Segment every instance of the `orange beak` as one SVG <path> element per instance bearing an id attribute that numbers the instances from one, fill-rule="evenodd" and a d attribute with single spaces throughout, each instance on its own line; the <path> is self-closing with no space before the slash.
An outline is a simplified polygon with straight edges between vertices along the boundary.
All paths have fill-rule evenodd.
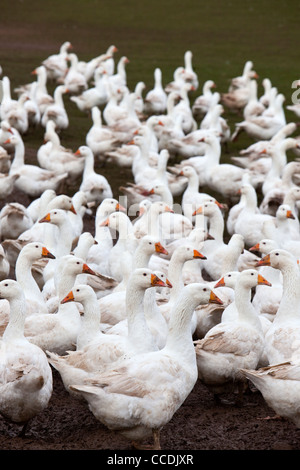
<path id="1" fill-rule="evenodd" d="M 74 154 L 74 155 L 79 156 L 81 156 L 80 150 L 78 149 Z"/>
<path id="2" fill-rule="evenodd" d="M 262 276 L 263 275 L 258 274 L 258 284 L 260 285 L 264 285 L 271 286 L 273 285 Z"/>
<path id="3" fill-rule="evenodd" d="M 86 263 L 83 264 L 82 273 L 84 273 L 94 275 L 96 275 L 96 273 L 90 268 L 89 267 Z"/>
<path id="4" fill-rule="evenodd" d="M 158 243 L 155 243 L 155 250 L 157 253 L 161 253 L 167 255 L 168 255 L 168 253 L 166 249 L 162 246 L 160 242 L 156 242 Z"/>
<path id="5" fill-rule="evenodd" d="M 260 260 L 260 261 L 256 263 L 256 267 L 261 266 L 269 266 L 271 265 L 270 256 L 269 254 L 267 255 Z"/>
<path id="6" fill-rule="evenodd" d="M 126 209 L 119 203 L 117 203 L 116 207 L 116 211 L 121 211 L 126 212 Z"/>
<path id="7" fill-rule="evenodd" d="M 50 214 L 49 212 L 48 214 L 41 219 L 40 218 L 39 223 L 43 223 L 45 222 L 49 223 L 51 221 Z"/>
<path id="8" fill-rule="evenodd" d="M 8 139 L 3 143 L 6 144 L 10 144 L 11 143 L 10 139 Z"/>
<path id="9" fill-rule="evenodd" d="M 225 281 L 223 276 L 215 285 L 214 288 L 223 287 L 225 286 Z"/>
<path id="10" fill-rule="evenodd" d="M 164 123 L 162 121 L 158 121 L 158 123 L 159 125 L 164 126 Z"/>
<path id="11" fill-rule="evenodd" d="M 196 259 L 208 259 L 198 251 L 196 250 L 194 250 L 193 253 L 193 258 Z"/>
<path id="12" fill-rule="evenodd" d="M 72 203 L 70 210 L 73 214 L 77 215 L 77 213 Z"/>
<path id="13" fill-rule="evenodd" d="M 166 285 L 170 288 L 172 288 L 172 285 L 168 279 L 166 279 Z"/>
<path id="14" fill-rule="evenodd" d="M 253 251 L 251 252 L 256 251 L 260 251 L 260 246 L 258 242 L 257 244 L 253 246 L 250 248 L 249 247 L 249 251 Z"/>
<path id="15" fill-rule="evenodd" d="M 201 205 L 197 210 L 196 209 L 192 215 L 193 215 L 193 216 L 201 214 L 203 214 L 203 209 Z"/>
<path id="16" fill-rule="evenodd" d="M 166 212 L 174 213 L 174 212 L 168 205 L 165 209 L 165 213 Z"/>
<path id="17" fill-rule="evenodd" d="M 55 256 L 45 247 L 43 247 L 42 250 L 42 257 L 53 259 L 55 259 Z"/>
<path id="18" fill-rule="evenodd" d="M 215 203 L 220 209 L 226 209 L 226 206 L 224 204 L 220 203 L 216 200 Z"/>
<path id="19" fill-rule="evenodd" d="M 211 291 L 210 296 L 209 303 L 213 303 L 221 305 L 223 305 L 223 303 L 221 299 L 219 299 L 213 291 Z"/>
<path id="20" fill-rule="evenodd" d="M 287 210 L 286 217 L 291 219 L 295 219 L 295 218 L 291 210 Z"/>
<path id="21" fill-rule="evenodd" d="M 61 302 L 61 304 L 68 303 L 66 302 L 74 301 L 74 296 L 72 291 L 70 291 L 64 298 Z"/>
<path id="22" fill-rule="evenodd" d="M 260 154 L 267 154 L 267 150 L 265 149 L 263 149 L 263 150 L 258 153 Z"/>
<path id="23" fill-rule="evenodd" d="M 166 287 L 166 285 L 159 277 L 154 274 L 151 274 L 151 285 L 153 286 L 157 286 Z"/>
<path id="24" fill-rule="evenodd" d="M 108 218 L 101 223 L 100 222 L 100 226 L 109 226 L 109 218 Z"/>

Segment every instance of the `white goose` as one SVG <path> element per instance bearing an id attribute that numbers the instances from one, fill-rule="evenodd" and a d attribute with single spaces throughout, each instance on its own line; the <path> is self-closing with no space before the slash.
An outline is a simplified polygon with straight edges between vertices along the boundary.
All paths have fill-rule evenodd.
<path id="1" fill-rule="evenodd" d="M 48 313 L 47 306 L 41 291 L 37 283 L 32 274 L 33 264 L 42 259 L 53 259 L 54 255 L 41 243 L 37 242 L 32 242 L 24 246 L 20 252 L 16 262 L 15 271 L 16 280 L 22 289 L 26 300 L 26 315 L 44 313 Z"/>
<path id="2" fill-rule="evenodd" d="M 59 174 L 68 173 L 68 181 L 73 181 L 81 175 L 83 171 L 85 161 L 84 157 L 75 156 L 72 150 L 68 149 L 61 144 L 60 138 L 56 130 L 56 125 L 54 121 L 48 120 L 46 127 L 46 131 L 44 135 L 44 144 L 40 146 L 37 152 L 37 159 L 40 167 L 51 171 L 55 171 Z"/>
<path id="3" fill-rule="evenodd" d="M 85 76 L 77 69 L 79 60 L 75 53 L 68 53 L 68 60 L 70 64 L 66 74 L 63 79 L 63 82 L 69 91 L 70 94 L 79 94 L 88 88 L 88 85 Z"/>
<path id="4" fill-rule="evenodd" d="M 248 184 L 243 184 L 240 189 L 240 193 L 245 196 L 245 204 L 244 206 L 238 215 L 236 221 L 234 225 L 234 229 L 236 233 L 240 233 L 244 238 L 246 247 L 252 246 L 256 244 L 259 239 L 265 238 L 263 230 L 263 223 L 269 220 L 273 221 L 273 217 L 267 214 L 263 214 L 257 211 L 257 195 L 255 190 L 252 185 Z"/>
<path id="5" fill-rule="evenodd" d="M 190 323 L 192 314 L 197 305 L 217 301 L 215 295 L 205 286 L 197 284 L 185 287 L 172 315 L 172 323 L 165 348 L 158 351 L 139 355 L 122 362 L 122 366 L 103 374 L 96 374 L 84 385 L 72 385 L 71 389 L 80 393 L 87 401 L 96 418 L 110 429 L 117 431 L 131 440 L 141 440 L 154 435 L 154 445 L 151 449 L 160 449 L 159 432 L 163 425 L 167 424 L 192 390 L 197 380 L 197 368 L 192 340 Z M 133 408 L 139 413 L 132 413 Z"/>
<path id="6" fill-rule="evenodd" d="M 12 107 L 7 113 L 4 120 L 7 120 L 11 127 L 15 128 L 20 134 L 24 134 L 28 131 L 29 125 L 28 116 L 27 111 L 25 107 L 25 103 L 28 99 L 27 94 L 22 94 L 17 101 L 15 106 Z"/>
<path id="7" fill-rule="evenodd" d="M 65 41 L 61 46 L 57 54 L 51 54 L 50 56 L 43 60 L 42 64 L 46 68 L 48 79 L 56 80 L 64 78 L 67 71 L 67 63 L 68 53 L 71 48 L 72 50 L 72 45 L 69 41 Z"/>
<path id="8" fill-rule="evenodd" d="M 270 365 L 274 365 L 282 362 L 291 360 L 293 355 L 297 355 L 299 348 L 299 331 L 300 333 L 299 306 L 300 306 L 298 285 L 300 276 L 299 269 L 296 258 L 285 250 L 279 249 L 273 250 L 258 263 L 258 266 L 270 266 L 281 271 L 283 278 L 283 292 L 281 301 L 272 324 L 267 333 L 265 338 L 266 344 L 266 352 Z"/>
<path id="9" fill-rule="evenodd" d="M 96 158 L 108 152 L 113 151 L 118 142 L 115 138 L 113 132 L 106 126 L 102 126 L 101 110 L 97 107 L 92 107 L 91 112 L 93 123 L 86 135 L 86 143 L 91 149 Z"/>
<path id="10" fill-rule="evenodd" d="M 298 359 L 293 361 L 287 361 L 266 367 L 257 370 L 241 369 L 241 371 L 254 385 L 261 393 L 268 406 L 275 411 L 276 415 L 289 420 L 294 423 L 297 428 L 300 428 L 299 405 L 299 390 L 300 378 L 299 363 Z"/>
<path id="11" fill-rule="evenodd" d="M 49 361 L 60 373 L 66 389 L 70 391 L 70 385 L 83 382 L 84 378 L 97 371 L 104 371 L 109 367 L 116 364 L 119 359 L 121 364 L 127 358 L 134 357 L 143 353 L 147 353 L 158 349 L 149 330 L 145 320 L 143 302 L 146 289 L 156 285 L 165 286 L 163 282 L 148 269 L 143 268 L 137 270 L 131 274 L 127 288 L 126 303 L 126 307 L 128 322 L 128 335 L 124 336 L 101 333 L 100 329 L 99 314 L 99 307 L 95 295 L 86 296 L 86 289 L 81 292 L 81 287 L 75 286 L 62 301 L 62 306 L 78 300 L 86 306 L 93 310 L 93 321 L 97 318 L 98 324 L 94 338 L 90 344 L 88 343 L 84 347 L 73 352 L 68 352 L 67 356 L 61 357 L 48 351 Z"/>
<path id="12" fill-rule="evenodd" d="M 67 87 L 62 85 L 58 85 L 54 91 L 54 103 L 48 106 L 43 114 L 41 119 L 41 123 L 46 129 L 47 122 L 50 120 L 55 122 L 56 129 L 61 130 L 67 129 L 69 125 L 69 119 L 64 103 L 63 99 L 63 95 L 69 92 Z"/>
<path id="13" fill-rule="evenodd" d="M 8 300 L 10 305 L 10 319 L 4 333 L 0 344 L 1 352 L 1 357 L 0 366 L 1 370 L 0 397 L 0 406 L 1 414 L 10 421 L 21 424 L 23 427 L 21 433 L 24 436 L 29 421 L 47 407 L 52 394 L 53 385 L 52 380 L 52 372 L 44 352 L 38 347 L 30 342 L 24 335 L 24 327 L 26 312 L 26 305 L 23 291 L 16 281 L 9 279 L 0 282 L 0 297 Z"/>
<path id="14" fill-rule="evenodd" d="M 17 188 L 33 198 L 40 196 L 45 189 L 52 189 L 57 190 L 62 182 L 67 178 L 68 173 L 58 174 L 54 171 L 45 170 L 35 165 L 30 165 L 25 163 L 25 148 L 23 140 L 19 137 L 14 135 L 5 142 L 13 144 L 15 148 L 15 154 L 11 165 L 9 174 L 19 174 L 19 178 L 16 180 L 15 185 Z"/>
<path id="15" fill-rule="evenodd" d="M 7 239 L 15 239 L 19 237 L 24 231 L 29 229 L 33 226 L 33 222 L 25 206 L 22 204 L 15 202 L 7 203 L 2 207 L 0 213 L 0 232 L 2 240 Z"/>
<path id="16" fill-rule="evenodd" d="M 71 96 L 69 100 L 73 101 L 82 112 L 88 112 L 94 107 L 100 107 L 106 104 L 108 99 L 107 84 L 108 77 L 105 68 L 100 65 L 96 69 L 94 74 L 95 86 L 87 89 L 82 94 L 75 96 Z"/>
<path id="17" fill-rule="evenodd" d="M 45 66 L 41 65 L 32 71 L 32 74 L 37 76 L 37 85 L 35 97 L 36 97 L 36 101 L 40 111 L 40 113 L 42 116 L 48 106 L 54 104 L 54 98 L 48 93 L 47 86 L 47 71 Z"/>
<path id="18" fill-rule="evenodd" d="M 34 344 L 38 345 L 41 349 L 55 352 L 58 354 L 64 354 L 69 350 L 74 350 L 76 344 L 77 336 L 81 326 L 81 321 L 79 309 L 76 304 L 70 304 L 66 305 L 59 303 L 58 310 L 54 313 L 44 313 L 28 316 L 25 321 L 25 336 Z M 70 283 L 74 286 L 76 275 L 84 272 L 91 274 L 95 274 L 81 259 L 69 254 L 67 257 L 63 257 L 58 261 L 59 263 L 55 272 L 55 277 L 54 281 L 57 288 L 57 292 L 58 300 L 61 301 L 70 290 Z"/>
<path id="19" fill-rule="evenodd" d="M 258 274 L 256 270 L 246 270 L 239 274 L 239 281 L 235 286 L 235 302 L 238 313 L 238 318 L 234 321 L 223 322 L 210 329 L 203 339 L 196 341 L 196 353 L 199 377 L 205 384 L 217 397 L 225 391 L 231 390 L 237 387 L 239 392 L 238 400 L 241 400 L 245 382 L 245 378 L 240 372 L 240 368 L 256 368 L 264 350 L 264 336 L 261 323 L 255 310 L 250 300 L 251 294 L 251 288 L 261 283 L 268 284 L 268 281 Z"/>
<path id="20" fill-rule="evenodd" d="M 85 162 L 84 169 L 82 177 L 82 181 L 80 185 L 79 190 L 84 192 L 86 196 L 88 202 L 95 202 L 97 205 L 102 202 L 105 198 L 109 198 L 113 197 L 112 191 L 109 183 L 106 178 L 102 175 L 95 172 L 94 167 L 94 156 L 92 150 L 87 146 L 80 146 L 78 150 L 75 153 L 75 155 L 81 155 L 85 157 Z"/>
<path id="21" fill-rule="evenodd" d="M 126 317 L 125 301 L 126 295 L 126 285 L 122 291 L 118 290 L 99 299 L 99 305 L 101 312 L 102 321 L 111 325 L 115 325 Z M 132 264 L 129 268 L 130 273 L 135 269 L 143 268 L 148 268 L 150 260 L 154 254 L 167 254 L 167 252 L 158 240 L 153 237 L 145 236 L 140 241 L 133 255 Z"/>
<path id="22" fill-rule="evenodd" d="M 257 141 L 262 140 L 269 140 L 286 124 L 286 120 L 284 115 L 282 106 L 285 98 L 281 93 L 276 98 L 275 107 L 275 111 L 274 115 L 269 116 L 264 113 L 260 116 L 254 117 L 236 124 L 236 129 L 232 136 L 232 140 L 235 140 L 240 132 L 243 130 L 251 137 Z"/>
<path id="23" fill-rule="evenodd" d="M 144 101 L 144 112 L 149 115 L 158 114 L 162 114 L 166 112 L 167 106 L 167 95 L 162 85 L 162 73 L 161 69 L 157 67 L 154 71 L 154 85 L 153 89 L 149 90 L 146 95 Z"/>
<path id="24" fill-rule="evenodd" d="M 217 86 L 213 80 L 207 80 L 203 85 L 202 91 L 202 95 L 198 96 L 195 100 L 192 106 L 192 111 L 195 118 L 195 119 L 199 119 L 203 118 L 206 113 L 207 113 L 209 108 L 210 108 L 212 97 L 214 94 L 211 90 Z"/>
<path id="25" fill-rule="evenodd" d="M 270 281 L 272 285 L 271 287 L 257 286 L 253 299 L 253 305 L 259 314 L 261 314 L 272 321 L 274 320 L 274 316 L 277 311 L 282 298 L 283 286 L 282 275 L 281 271 L 270 266 L 265 265 L 258 268 L 259 272 Z M 273 239 L 262 239 L 255 245 L 248 250 L 259 252 L 264 257 L 274 249 L 279 248 Z"/>

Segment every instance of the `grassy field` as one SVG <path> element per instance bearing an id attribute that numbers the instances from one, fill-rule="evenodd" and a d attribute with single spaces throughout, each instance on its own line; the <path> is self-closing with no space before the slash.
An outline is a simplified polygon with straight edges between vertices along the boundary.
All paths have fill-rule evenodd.
<path id="1" fill-rule="evenodd" d="M 158 66 L 162 69 L 164 85 L 171 80 L 176 67 L 183 64 L 183 53 L 189 48 L 193 53 L 193 65 L 198 74 L 200 86 L 209 78 L 215 81 L 220 92 L 227 91 L 230 78 L 241 73 L 246 60 L 252 60 L 259 77 L 259 95 L 262 91 L 261 80 L 267 76 L 286 97 L 286 104 L 290 103 L 292 91 L 291 83 L 299 77 L 298 48 L 299 29 L 298 24 L 300 9 L 298 0 L 286 2 L 275 0 L 231 0 L 224 2 L 217 0 L 204 1 L 200 0 L 153 0 L 149 2 L 130 0 L 42 0 L 2 0 L 0 22 L 0 63 L 4 74 L 9 76 L 13 87 L 34 80 L 30 72 L 48 55 L 56 52 L 65 40 L 70 40 L 79 58 L 85 61 L 104 52 L 113 43 L 120 49 L 115 60 L 126 54 L 130 61 L 127 67 L 128 85 L 132 89 L 138 81 L 143 80 L 149 90 L 153 85 L 153 70 Z M 62 134 L 62 143 L 74 149 L 85 142 L 85 135 L 91 124 L 90 118 L 78 110 L 75 104 L 66 99 L 66 104 L 70 119 L 70 128 Z M 25 144 L 35 149 L 43 142 L 43 128 L 24 136 Z M 244 134 L 230 149 L 230 154 L 236 154 L 252 141 Z M 225 113 L 232 129 L 240 117 L 232 114 Z M 287 111 L 287 121 L 295 120 L 295 116 Z M 201 90 L 191 95 L 191 103 Z"/>

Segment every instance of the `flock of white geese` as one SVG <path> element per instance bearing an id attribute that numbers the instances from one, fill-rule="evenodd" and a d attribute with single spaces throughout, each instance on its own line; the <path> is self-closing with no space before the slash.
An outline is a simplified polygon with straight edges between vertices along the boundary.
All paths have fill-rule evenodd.
<path id="1" fill-rule="evenodd" d="M 174 80 L 164 86 L 161 68 L 155 68 L 153 89 L 139 81 L 133 91 L 128 88 L 126 67 L 129 61 L 125 55 L 115 64 L 116 46 L 87 62 L 81 61 L 67 42 L 33 71 L 34 81 L 14 89 L 17 98 L 12 97 L 9 77 L 2 73 L 3 95 L 0 107 L 0 191 L 3 208 L 0 213 L 0 318 L 0 412 L 3 417 L 21 425 L 23 435 L 30 420 L 48 406 L 53 390 L 52 367 L 58 371 L 67 392 L 86 403 L 87 407 L 101 423 L 131 440 L 137 448 L 144 448 L 142 440 L 153 436 L 153 449 L 160 449 L 160 431 L 170 420 L 192 390 L 197 380 L 201 380 L 219 401 L 227 391 L 234 391 L 240 404 L 250 379 L 276 414 L 291 420 L 299 427 L 300 349 L 300 235 L 298 214 L 300 197 L 299 141 L 296 122 L 286 122 L 283 96 L 267 77 L 263 80 L 264 94 L 258 97 L 258 78 L 251 61 L 246 62 L 242 75 L 232 79 L 228 91 L 222 95 L 210 79 L 199 89 L 198 75 L 193 68 L 191 50 L 184 54 L 184 64 L 174 71 Z M 63 147 L 64 130 L 70 127 L 65 99 L 70 99 L 92 122 L 85 141 L 76 151 Z M 95 170 L 95 163 L 100 161 L 131 169 L 133 183 L 124 182 L 119 195 L 113 194 L 109 180 Z M 44 139 L 37 152 L 37 165 L 27 164 L 23 135 L 44 126 Z M 228 163 L 222 163 L 222 152 L 244 131 L 254 142 Z M 223 115 L 224 108 L 239 113 L 241 119 L 232 131 Z M 4 202 L 16 189 L 32 200 L 27 207 L 17 202 Z M 87 213 L 94 214 L 94 234 L 84 230 L 84 218 Z M 71 195 L 67 190 L 79 180 L 78 191 Z M 300 105 L 286 106 L 300 117 Z M 47 92 L 48 82 L 55 83 L 53 96 Z M 197 97 L 191 104 L 189 94 L 196 91 Z"/>

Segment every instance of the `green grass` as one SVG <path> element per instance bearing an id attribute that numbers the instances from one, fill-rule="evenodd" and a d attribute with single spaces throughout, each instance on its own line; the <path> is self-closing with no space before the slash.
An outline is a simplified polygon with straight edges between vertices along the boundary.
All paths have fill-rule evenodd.
<path id="1" fill-rule="evenodd" d="M 139 80 L 143 80 L 149 90 L 153 85 L 153 71 L 158 65 L 162 70 L 164 84 L 172 79 L 175 68 L 183 63 L 184 52 L 190 48 L 193 53 L 193 64 L 199 78 L 200 87 L 208 77 L 215 81 L 220 92 L 226 91 L 231 77 L 241 74 L 245 61 L 251 59 L 259 76 L 259 95 L 262 91 L 261 80 L 268 76 L 277 89 L 286 96 L 286 104 L 290 103 L 292 82 L 299 77 L 298 40 L 299 1 L 295 0 L 287 2 L 276 0 L 230 0 L 226 2 L 218 0 L 171 0 L 154 0 L 150 2 L 131 0 L 24 0 L 14 1 L 2 0 L 0 26 L 0 62 L 6 75 L 10 77 L 13 87 L 34 80 L 29 73 L 49 55 L 56 52 L 65 40 L 70 40 L 80 59 L 87 60 L 104 52 L 110 44 L 115 44 L 119 50 L 116 61 L 124 54 L 131 60 L 127 67 L 128 85 L 132 89 Z M 85 135 L 91 124 L 90 118 L 82 113 L 66 97 L 66 104 L 70 119 L 70 128 L 62 134 L 62 143 L 74 149 L 85 142 Z M 43 128 L 24 137 L 25 144 L 37 149 L 43 140 Z M 230 155 L 235 154 L 253 141 L 244 134 L 236 143 L 230 146 Z M 104 167 L 101 172 L 115 175 L 115 189 L 122 178 L 130 178 L 130 173 Z M 240 117 L 227 112 L 225 116 L 233 129 Z M 295 116 L 287 111 L 287 121 L 295 120 Z M 201 90 L 191 95 L 191 103 Z"/>

